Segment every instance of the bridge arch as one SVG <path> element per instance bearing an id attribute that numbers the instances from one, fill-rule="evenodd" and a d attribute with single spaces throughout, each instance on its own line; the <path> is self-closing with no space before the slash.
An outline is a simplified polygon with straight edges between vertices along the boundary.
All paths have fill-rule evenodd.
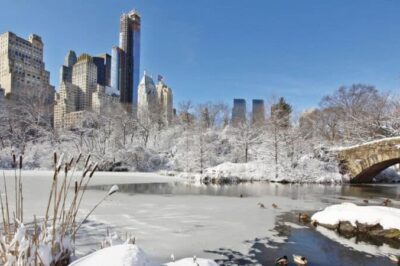
<path id="1" fill-rule="evenodd" d="M 386 168 L 400 163 L 400 137 L 396 137 L 392 138 L 387 138 L 374 141 L 363 144 L 345 148 L 341 148 L 336 150 L 339 162 L 340 169 L 342 174 L 346 174 L 350 176 L 350 181 L 353 183 L 364 183 L 371 182 L 374 177 Z"/>

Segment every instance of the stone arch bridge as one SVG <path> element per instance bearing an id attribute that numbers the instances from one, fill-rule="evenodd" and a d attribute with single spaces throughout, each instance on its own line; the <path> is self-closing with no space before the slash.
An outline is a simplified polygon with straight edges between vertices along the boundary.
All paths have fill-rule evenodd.
<path id="1" fill-rule="evenodd" d="M 363 144 L 350 147 L 337 149 L 331 151 L 337 153 L 341 174 L 346 174 L 350 176 L 352 183 L 364 183 L 371 182 L 373 178 L 383 170 L 389 167 L 400 163 L 400 137 L 394 137 L 392 138 L 387 138 L 374 141 Z"/>

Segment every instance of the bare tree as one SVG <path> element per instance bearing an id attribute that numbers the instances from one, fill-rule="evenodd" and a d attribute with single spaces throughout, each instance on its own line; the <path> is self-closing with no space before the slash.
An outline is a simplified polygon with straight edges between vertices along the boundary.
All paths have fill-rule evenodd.
<path id="1" fill-rule="evenodd" d="M 391 107 L 389 94 L 380 92 L 373 86 L 361 84 L 355 84 L 349 87 L 342 86 L 332 94 L 323 97 L 320 104 L 322 113 L 329 123 L 322 123 L 330 126 L 330 137 L 332 140 L 339 139 L 349 142 L 370 140 L 387 136 L 387 133 L 384 127 L 388 119 L 388 115 Z"/>

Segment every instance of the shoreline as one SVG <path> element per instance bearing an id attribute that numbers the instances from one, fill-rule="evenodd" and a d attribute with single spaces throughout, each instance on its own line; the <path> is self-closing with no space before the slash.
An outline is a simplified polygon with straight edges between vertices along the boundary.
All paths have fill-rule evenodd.
<path id="1" fill-rule="evenodd" d="M 384 184 L 393 185 L 400 184 L 400 180 L 384 181 L 379 181 L 368 183 L 352 183 L 343 179 L 343 181 L 320 181 L 287 179 L 283 178 L 278 180 L 274 180 L 266 178 L 240 178 L 235 176 L 219 177 L 204 177 L 205 174 L 180 172 L 173 171 L 161 170 L 162 171 L 148 172 L 140 172 L 128 171 L 124 172 L 102 171 L 96 171 L 95 178 L 91 181 L 91 185 L 106 184 L 114 184 L 165 183 L 178 181 L 179 182 L 197 183 L 207 185 L 232 185 L 244 183 L 262 182 L 260 183 L 294 184 L 336 185 L 340 186 L 349 185 L 386 185 Z M 34 177 L 38 177 L 45 178 L 45 176 L 51 177 L 55 171 L 47 169 L 23 169 L 22 174 L 28 175 Z M 11 169 L 0 169 L 0 172 L 4 172 L 7 176 L 14 175 L 15 170 Z M 76 171 L 74 175 L 80 176 L 83 171 Z M 110 175 L 113 179 L 108 179 Z M 20 172 L 17 169 L 17 174 Z"/>

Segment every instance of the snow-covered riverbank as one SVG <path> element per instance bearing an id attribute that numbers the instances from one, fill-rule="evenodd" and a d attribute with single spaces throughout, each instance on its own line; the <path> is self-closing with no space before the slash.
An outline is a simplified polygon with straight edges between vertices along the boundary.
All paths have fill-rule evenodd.
<path id="1" fill-rule="evenodd" d="M 178 177 L 195 182 L 202 183 L 234 183 L 248 181 L 265 181 L 283 183 L 308 183 L 331 184 L 344 184 L 350 181 L 349 177 L 339 173 L 339 169 L 337 163 L 333 162 L 325 162 L 312 157 L 304 156 L 295 167 L 285 169 L 285 171 L 278 171 L 270 163 L 262 161 L 256 161 L 245 163 L 234 163 L 228 162 L 212 167 L 205 169 L 203 174 L 195 173 L 181 173 L 177 174 Z M 373 179 L 377 182 L 385 182 L 387 183 L 400 182 L 400 174 L 391 168 L 387 168 Z"/>

